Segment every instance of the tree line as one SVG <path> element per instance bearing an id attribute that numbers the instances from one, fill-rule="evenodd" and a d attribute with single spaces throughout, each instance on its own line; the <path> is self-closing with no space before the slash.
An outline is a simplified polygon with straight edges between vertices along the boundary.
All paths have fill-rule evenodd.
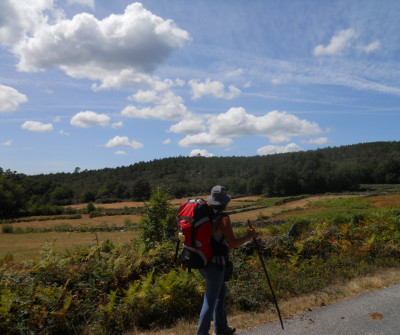
<path id="1" fill-rule="evenodd" d="M 221 184 L 227 187 L 231 195 L 235 197 L 253 195 L 282 196 L 358 190 L 361 184 L 400 184 L 400 142 L 372 142 L 300 152 L 279 154 L 264 156 L 236 157 L 174 157 L 136 163 L 128 166 L 95 170 L 81 170 L 78 166 L 73 173 L 58 173 L 34 175 L 27 175 L 0 168 L 0 218 L 10 218 L 26 215 L 50 214 L 60 210 L 60 206 L 83 202 L 95 202 L 102 203 L 129 200 L 141 201 L 149 199 L 152 192 L 158 185 L 165 185 L 173 197 L 187 197 L 208 194 L 213 185 Z"/>

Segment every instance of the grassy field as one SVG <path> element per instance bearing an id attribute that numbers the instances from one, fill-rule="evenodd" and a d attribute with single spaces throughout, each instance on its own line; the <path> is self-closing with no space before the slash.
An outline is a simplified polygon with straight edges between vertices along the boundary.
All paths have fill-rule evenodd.
<path id="1" fill-rule="evenodd" d="M 234 211 L 241 208 L 247 208 L 246 211 L 231 214 L 231 221 L 236 222 L 245 222 L 249 220 L 253 221 L 261 219 L 266 220 L 286 220 L 294 217 L 299 218 L 304 216 L 315 215 L 331 210 L 335 205 L 334 201 L 347 200 L 335 203 L 338 211 L 346 203 L 350 206 L 357 206 L 357 202 L 366 204 L 372 208 L 379 208 L 400 207 L 400 193 L 385 194 L 369 197 L 362 195 L 322 195 L 299 198 L 279 205 L 274 205 L 279 199 L 267 199 L 262 196 L 246 197 L 232 200 L 227 210 Z M 101 241 L 109 239 L 115 243 L 125 243 L 139 236 L 139 231 L 126 230 L 128 231 L 94 232 L 40 232 L 20 234 L 6 234 L 0 231 L 0 258 L 10 252 L 16 262 L 37 255 L 46 243 L 53 243 L 56 251 L 62 252 L 69 248 L 73 248 L 80 245 L 89 245 L 97 242 L 96 237 Z M 140 222 L 141 215 L 118 215 L 90 218 L 89 215 L 83 214 L 81 219 L 70 220 L 56 218 L 46 221 L 37 220 L 26 222 L 11 223 L 14 231 L 18 228 L 25 230 L 29 228 L 52 228 L 69 226 L 73 228 L 86 227 L 123 227 L 130 224 Z M 112 204 L 102 204 L 100 207 L 114 209 L 136 207 L 143 207 L 143 202 L 124 202 Z M 176 207 L 187 199 L 175 199 L 171 203 Z M 86 204 L 72 206 L 76 208 L 85 208 Z M 266 231 L 259 229 L 265 238 Z M 267 206 L 260 206 L 263 202 Z"/>
<path id="2" fill-rule="evenodd" d="M 82 245 L 91 245 L 110 239 L 114 244 L 126 243 L 139 236 L 139 232 L 130 230 L 123 232 L 118 231 L 112 232 L 99 232 L 95 233 L 87 232 L 55 232 L 37 233 L 15 234 L 0 234 L 0 257 L 2 257 L 8 253 L 12 253 L 14 261 L 18 262 L 37 256 L 38 254 L 43 248 L 45 244 L 49 243 L 53 246 L 55 251 L 61 253 L 68 249 L 72 249 Z"/>
<path id="3" fill-rule="evenodd" d="M 379 194 L 332 194 L 286 198 L 249 197 L 231 200 L 229 208 L 236 232 L 243 233 L 246 228 L 239 225 L 249 219 L 256 223 L 257 230 L 265 240 L 265 259 L 279 301 L 282 314 L 284 318 L 318 307 L 399 282 L 400 276 L 398 257 L 400 253 L 400 192 L 383 193 Z M 33 304 L 37 303 L 36 297 L 49 297 L 55 294 L 55 305 L 47 306 L 48 300 L 44 300 L 43 308 L 29 309 L 33 319 L 42 320 L 45 314 L 60 302 L 57 292 L 74 305 L 67 312 L 79 321 L 82 309 L 91 308 L 105 318 L 92 323 L 106 328 L 112 319 L 119 324 L 121 315 L 137 316 L 124 313 L 132 309 L 143 313 L 143 318 L 156 307 L 155 315 L 166 307 L 175 312 L 178 307 L 172 297 L 183 284 L 194 291 L 186 299 L 191 299 L 199 293 L 187 280 L 191 279 L 201 286 L 200 280 L 192 279 L 174 266 L 170 269 L 172 245 L 163 245 L 149 251 L 129 242 L 139 237 L 139 230 L 77 232 L 39 231 L 53 227 L 132 227 L 141 219 L 140 215 L 105 215 L 93 218 L 83 213 L 82 218 L 66 220 L 54 217 L 47 221 L 31 218 L 30 222 L 13 223 L 2 227 L 12 226 L 11 231 L 1 230 L 0 235 L 0 257 L 12 253 L 14 261 L 19 262 L 35 256 L 49 243 L 58 254 L 44 253 L 33 261 L 25 264 L 5 263 L 3 269 L 11 279 L 4 281 L 11 286 L 3 292 L 4 299 L 32 299 Z M 236 268 L 235 277 L 230 283 L 230 306 L 234 305 L 229 314 L 230 323 L 242 330 L 275 320 L 277 316 L 273 308 L 256 309 L 262 295 L 266 298 L 269 293 L 260 277 L 258 258 L 237 249 L 230 253 Z M 172 328 L 151 330 L 147 332 L 131 330 L 123 334 L 165 335 L 169 334 L 182 335 L 195 333 L 197 318 L 192 315 L 190 319 L 173 324 Z M 288 237 L 287 232 L 293 222 L 299 223 L 302 235 L 298 238 Z M 143 203 L 107 204 L 108 209 L 142 207 Z M 81 246 L 99 244 L 99 247 L 72 252 L 65 256 L 59 256 L 63 251 Z M 31 289 L 36 295 L 27 295 L 15 285 L 22 278 Z M 38 232 L 28 233 L 22 229 L 37 228 Z M 109 239 L 116 247 L 100 243 Z M 20 318 L 16 314 L 13 325 L 19 325 Z M 177 207 L 183 199 L 178 199 L 172 203 Z M 42 278 L 47 278 L 49 287 L 45 287 Z M 243 301 L 251 305 L 250 309 L 241 305 Z M 60 292 L 54 289 L 61 281 Z M 91 287 L 96 287 L 99 291 L 94 294 Z M 39 278 L 38 286 L 31 280 Z M 68 284 L 68 290 L 63 286 L 65 280 Z M 195 300 L 201 302 L 200 294 Z M 71 299 L 79 294 L 80 299 Z M 85 208 L 86 204 L 81 204 L 79 208 Z M 53 322 L 61 321 L 54 317 Z M 136 324 L 132 318 L 130 324 Z M 14 312 L 18 314 L 19 306 Z"/>

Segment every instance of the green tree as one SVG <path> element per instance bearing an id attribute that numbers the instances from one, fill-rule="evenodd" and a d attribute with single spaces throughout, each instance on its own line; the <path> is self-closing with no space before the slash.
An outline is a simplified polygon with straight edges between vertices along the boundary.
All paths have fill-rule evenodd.
<path id="1" fill-rule="evenodd" d="M 51 202 L 56 205 L 67 205 L 72 203 L 72 199 L 74 194 L 72 190 L 67 187 L 63 186 L 57 186 L 51 194 Z"/>
<path id="2" fill-rule="evenodd" d="M 145 180 L 141 179 L 134 183 L 132 190 L 132 198 L 134 201 L 138 201 L 149 200 L 149 199 L 151 195 L 151 188 L 149 182 Z"/>
<path id="3" fill-rule="evenodd" d="M 161 185 L 154 191 L 150 198 L 150 202 L 145 205 L 142 221 L 141 219 L 140 226 L 142 235 L 142 239 L 148 249 L 154 247 L 156 243 L 160 243 L 164 242 L 173 241 L 176 239 L 176 212 L 170 203 L 171 199 L 171 196 L 168 190 L 165 186 Z"/>
<path id="4" fill-rule="evenodd" d="M 92 202 L 96 200 L 96 196 L 95 192 L 88 190 L 87 190 L 83 192 L 81 196 L 81 202 L 86 203 Z"/>
<path id="5" fill-rule="evenodd" d="M 19 216 L 21 212 L 25 209 L 26 205 L 25 192 L 24 188 L 10 177 L 6 175 L 0 175 L 0 218 L 10 218 L 14 217 Z"/>

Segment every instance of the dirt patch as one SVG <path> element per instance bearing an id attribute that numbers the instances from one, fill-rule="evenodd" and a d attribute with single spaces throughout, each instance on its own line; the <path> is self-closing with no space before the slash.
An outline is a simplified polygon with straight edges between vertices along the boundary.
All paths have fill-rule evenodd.
<path id="1" fill-rule="evenodd" d="M 373 207 L 378 208 L 385 208 L 396 207 L 400 207 L 400 194 L 393 194 L 391 195 L 383 195 L 371 197 L 367 198 L 371 201 Z"/>

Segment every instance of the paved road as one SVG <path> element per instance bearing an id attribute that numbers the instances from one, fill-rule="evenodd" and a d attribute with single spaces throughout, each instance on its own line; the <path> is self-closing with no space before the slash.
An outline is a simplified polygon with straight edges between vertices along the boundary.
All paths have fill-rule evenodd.
<path id="1" fill-rule="evenodd" d="M 355 298 L 319 308 L 307 313 L 284 320 L 284 324 L 285 330 L 282 329 L 279 321 L 238 333 L 241 335 L 295 335 L 311 334 L 324 335 L 400 335 L 400 283 L 388 288 L 373 292 L 361 295 Z"/>

